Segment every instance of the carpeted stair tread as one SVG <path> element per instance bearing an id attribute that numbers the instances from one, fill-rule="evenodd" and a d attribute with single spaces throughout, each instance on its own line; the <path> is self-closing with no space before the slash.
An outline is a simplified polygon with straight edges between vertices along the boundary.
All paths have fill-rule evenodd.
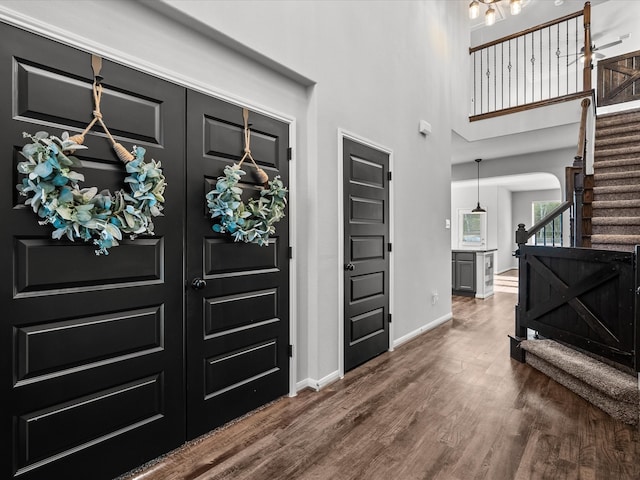
<path id="1" fill-rule="evenodd" d="M 592 234 L 591 239 L 592 245 L 597 244 L 606 244 L 629 245 L 640 245 L 640 235 L 620 235 Z"/>
<path id="2" fill-rule="evenodd" d="M 594 179 L 597 185 L 597 181 L 626 179 L 630 177 L 636 178 L 640 178 L 640 169 L 635 169 L 633 170 L 629 170 L 625 172 L 598 173 L 594 173 Z"/>
<path id="3" fill-rule="evenodd" d="M 617 185 L 601 186 L 597 186 L 593 187 L 594 194 L 608 194 L 636 192 L 640 192 L 640 184 L 634 184 L 630 185 Z"/>
<path id="4" fill-rule="evenodd" d="M 534 354 L 527 354 L 526 363 L 537 370 L 546 375 L 602 410 L 614 418 L 630 425 L 638 425 L 638 402 L 633 402 L 621 401 L 613 399 L 600 391 L 591 387 L 572 375 L 557 367 Z"/>
<path id="5" fill-rule="evenodd" d="M 593 225 L 599 225 L 597 226 L 606 225 L 615 225 L 615 226 L 632 225 L 630 226 L 639 225 L 640 227 L 640 217 L 595 217 L 591 220 Z"/>
<path id="6" fill-rule="evenodd" d="M 601 114 L 596 117 L 596 128 L 604 128 L 623 124 L 636 123 L 640 120 L 640 109 L 634 109 L 621 112 L 616 112 L 608 114 Z"/>
<path id="7" fill-rule="evenodd" d="M 611 148 L 607 147 L 599 148 L 595 145 L 594 151 L 594 155 L 600 158 L 602 157 L 623 156 L 627 157 L 632 156 L 640 154 L 640 145 L 634 145 L 630 146 L 627 146 L 615 148 Z"/>
<path id="8" fill-rule="evenodd" d="M 627 144 L 638 143 L 640 140 L 640 134 L 635 131 L 635 132 L 623 134 L 619 134 L 612 136 L 604 136 L 596 137 L 595 144 L 595 149 L 601 148 L 601 149 L 612 145 L 616 146 L 617 145 L 621 146 Z"/>
<path id="9" fill-rule="evenodd" d="M 599 208 L 604 208 L 608 209 L 617 208 L 633 208 L 640 207 L 640 199 L 633 199 L 629 200 L 600 200 L 591 202 L 594 209 Z"/>
<path id="10" fill-rule="evenodd" d="M 599 160 L 595 160 L 593 166 L 595 170 L 617 167 L 621 167 L 640 166 L 640 156 L 636 158 L 621 159 Z"/>
<path id="11" fill-rule="evenodd" d="M 552 340 L 544 339 L 540 340 L 524 340 L 519 345 L 528 353 L 532 353 L 555 367 L 560 369 L 611 398 L 624 402 L 634 402 L 637 406 L 640 402 L 640 397 L 636 378 L 613 367 Z"/>
<path id="12" fill-rule="evenodd" d="M 599 125 L 595 132 L 595 137 L 597 141 L 602 138 L 612 137 L 634 133 L 638 132 L 637 122 L 631 122 L 618 125 L 607 126 L 605 125 Z"/>

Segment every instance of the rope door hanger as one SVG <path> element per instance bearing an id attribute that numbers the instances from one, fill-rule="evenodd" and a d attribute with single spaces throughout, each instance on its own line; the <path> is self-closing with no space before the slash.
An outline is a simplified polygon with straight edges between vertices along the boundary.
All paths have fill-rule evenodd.
<path id="1" fill-rule="evenodd" d="M 18 172 L 26 177 L 16 187 L 20 194 L 27 197 L 25 201 L 41 219 L 39 225 L 51 224 L 54 228 L 52 238 L 59 239 L 65 236 L 73 242 L 76 238 L 91 241 L 98 247 L 94 252 L 98 255 L 107 255 L 110 248 L 118 245 L 124 234 L 133 239 L 139 235 L 152 235 L 154 231 L 153 217 L 161 216 L 164 205 L 164 192 L 166 184 L 160 162 L 144 160 L 145 149 L 135 145 L 130 152 L 113 138 L 104 121 L 100 108 L 103 90 L 101 77 L 102 59 L 94 54 L 91 62 L 94 75 L 92 90 L 94 107 L 93 119 L 81 133 L 71 136 L 65 131 L 59 138 L 42 131 L 31 134 L 24 132 L 23 137 L 32 140 L 22 148 L 21 154 L 27 159 L 17 165 Z M 84 181 L 84 176 L 71 168 L 82 168 L 81 162 L 72 155 L 76 150 L 88 148 L 83 145 L 86 135 L 96 123 L 100 124 L 109 139 L 118 158 L 125 164 L 128 175 L 123 181 L 129 186 L 128 191 L 121 189 L 112 194 L 109 190 L 98 191 L 97 187 L 80 188 L 78 183 Z"/>
<path id="2" fill-rule="evenodd" d="M 255 243 L 262 246 L 268 245 L 270 236 L 275 235 L 275 224 L 281 220 L 285 215 L 287 189 L 278 175 L 270 181 L 265 171 L 258 166 L 251 153 L 250 146 L 251 132 L 249 126 L 249 111 L 245 108 L 243 112 L 244 128 L 243 132 L 244 144 L 244 153 L 239 162 L 224 168 L 224 176 L 218 177 L 215 187 L 205 195 L 210 215 L 214 222 L 212 228 L 215 233 L 229 233 L 236 242 Z M 245 204 L 241 199 L 243 191 L 238 185 L 242 176 L 247 173 L 241 169 L 243 163 L 248 157 L 257 173 L 258 180 L 262 183 L 263 187 L 258 198 L 252 198 Z"/>

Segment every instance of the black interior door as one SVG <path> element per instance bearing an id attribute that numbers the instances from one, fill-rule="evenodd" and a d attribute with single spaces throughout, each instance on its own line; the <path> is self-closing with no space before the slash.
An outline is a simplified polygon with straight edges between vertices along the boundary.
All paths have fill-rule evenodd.
<path id="1" fill-rule="evenodd" d="M 0 474 L 1 478 L 40 479 L 110 479 L 180 445 L 185 439 L 183 344 L 183 295 L 183 261 L 185 89 L 105 60 L 103 67 L 104 87 L 102 114 L 112 133 L 128 149 L 137 144 L 147 149 L 146 157 L 161 161 L 167 180 L 165 216 L 156 219 L 155 236 L 124 241 L 107 256 L 96 256 L 92 244 L 51 239 L 51 226 L 40 226 L 34 213 L 24 205 L 14 186 L 19 182 L 16 167 L 24 141 L 21 132 L 78 133 L 92 120 L 91 55 L 0 23 L 0 150 L 2 154 L 0 200 L 0 312 L 0 347 L 3 408 L 0 443 L 3 451 Z M 85 137 L 88 150 L 78 151 L 86 179 L 83 185 L 116 190 L 124 187 L 124 169 L 99 128 Z"/>
<path id="2" fill-rule="evenodd" d="M 389 154 L 346 138 L 343 141 L 344 201 L 344 250 L 345 258 L 344 281 L 344 370 L 348 371 L 387 350 L 389 346 L 389 192 L 388 186 Z"/>
<path id="3" fill-rule="evenodd" d="M 187 106 L 188 115 L 187 176 L 187 371 L 188 437 L 193 438 L 272 400 L 288 393 L 289 365 L 288 351 L 289 339 L 289 229 L 287 216 L 276 225 L 276 235 L 271 238 L 267 246 L 234 242 L 228 234 L 214 234 L 204 195 L 213 188 L 224 167 L 240 160 L 244 149 L 242 108 L 189 90 Z M 249 116 L 252 156 L 272 179 L 278 174 L 288 186 L 288 125 L 251 111 Z M 243 198 L 257 195 L 257 180 L 252 167 L 245 163 L 242 168 L 247 172 L 243 185 Z M 199 281 L 195 290 L 191 285 L 194 280 Z"/>

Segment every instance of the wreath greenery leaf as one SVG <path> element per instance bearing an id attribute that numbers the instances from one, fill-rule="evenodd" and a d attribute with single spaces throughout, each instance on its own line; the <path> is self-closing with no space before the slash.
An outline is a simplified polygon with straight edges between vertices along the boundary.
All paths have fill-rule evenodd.
<path id="1" fill-rule="evenodd" d="M 275 234 L 275 224 L 285 217 L 284 211 L 287 202 L 286 198 L 287 190 L 279 176 L 268 182 L 267 187 L 261 190 L 260 197 L 251 199 L 246 205 L 241 198 L 243 191 L 238 185 L 241 178 L 245 173 L 237 163 L 232 166 L 226 166 L 224 170 L 224 176 L 218 177 L 215 188 L 206 194 L 207 204 L 211 217 L 214 221 L 212 228 L 217 233 L 230 233 L 236 242 L 254 243 L 263 246 L 268 244 L 269 236 Z"/>
<path id="2" fill-rule="evenodd" d="M 123 181 L 129 185 L 129 191 L 119 190 L 112 195 L 109 190 L 98 191 L 97 187 L 80 188 L 78 183 L 84 181 L 84 176 L 71 169 L 81 167 L 80 161 L 72 155 L 73 151 L 87 147 L 74 142 L 65 131 L 60 138 L 41 131 L 34 134 L 23 133 L 23 138 L 30 138 L 32 142 L 24 145 L 21 153 L 27 160 L 18 164 L 17 171 L 26 176 L 16 187 L 21 195 L 28 197 L 25 201 L 41 219 L 39 225 L 51 224 L 55 229 L 52 233 L 52 238 L 59 239 L 65 236 L 73 242 L 76 238 L 86 241 L 93 240 L 96 255 L 108 255 L 108 249 L 119 244 L 125 234 L 132 238 L 144 234 L 153 234 L 154 228 L 152 218 L 163 215 L 165 180 L 160 162 L 144 160 L 145 148 L 134 146 L 131 153 L 134 158 L 126 164 L 126 171 L 129 175 Z"/>

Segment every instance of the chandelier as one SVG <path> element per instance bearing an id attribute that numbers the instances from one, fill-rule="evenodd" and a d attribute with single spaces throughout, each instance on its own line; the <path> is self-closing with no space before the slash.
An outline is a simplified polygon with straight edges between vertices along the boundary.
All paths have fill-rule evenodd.
<path id="1" fill-rule="evenodd" d="M 472 0 L 469 6 L 469 15 L 470 19 L 475 19 L 479 17 L 480 13 L 480 4 L 482 3 L 488 7 L 485 13 L 485 25 L 490 26 L 494 24 L 496 19 L 496 12 L 493 6 L 502 0 Z M 509 0 L 510 12 L 513 16 L 519 14 L 522 9 L 522 0 Z"/>

